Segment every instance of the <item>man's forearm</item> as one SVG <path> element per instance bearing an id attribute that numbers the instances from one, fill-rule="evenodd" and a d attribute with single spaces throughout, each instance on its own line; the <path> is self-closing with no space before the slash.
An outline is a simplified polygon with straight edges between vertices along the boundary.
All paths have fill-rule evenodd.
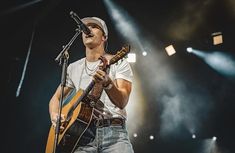
<path id="1" fill-rule="evenodd" d="M 50 115 L 54 113 L 58 113 L 59 105 L 58 99 L 54 97 L 52 97 L 51 101 L 50 99 L 49 107 L 49 111 Z"/>
<path id="2" fill-rule="evenodd" d="M 112 86 L 110 89 L 105 89 L 106 92 L 112 103 L 116 106 L 121 109 L 125 108 L 125 107 L 127 104 L 129 97 L 129 95 L 126 90 L 118 88 L 113 82 L 111 82 Z"/>

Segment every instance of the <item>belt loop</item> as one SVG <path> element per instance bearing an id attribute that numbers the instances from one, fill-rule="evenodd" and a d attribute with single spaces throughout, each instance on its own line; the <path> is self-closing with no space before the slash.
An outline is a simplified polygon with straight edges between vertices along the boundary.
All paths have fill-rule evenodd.
<path id="1" fill-rule="evenodd" d="M 124 119 L 122 119 L 122 128 L 125 129 L 126 129 L 126 120 Z"/>
<path id="2" fill-rule="evenodd" d="M 97 122 L 99 122 L 98 119 L 95 119 L 94 122 L 95 126 L 97 127 L 99 123 Z"/>
<path id="3" fill-rule="evenodd" d="M 95 126 L 98 127 L 102 127 L 103 125 L 101 123 L 102 119 L 99 119 L 99 118 L 95 120 Z"/>

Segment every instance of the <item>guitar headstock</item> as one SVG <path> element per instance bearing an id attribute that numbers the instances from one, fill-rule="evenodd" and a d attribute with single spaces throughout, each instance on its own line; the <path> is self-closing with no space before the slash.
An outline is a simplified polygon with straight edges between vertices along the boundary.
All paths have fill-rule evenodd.
<path id="1" fill-rule="evenodd" d="M 111 57 L 113 58 L 109 61 L 109 65 L 111 65 L 115 63 L 127 55 L 130 51 L 130 45 L 126 44 L 128 45 L 124 45 L 121 50 L 117 51 L 117 53 L 113 56 L 115 57 Z"/>

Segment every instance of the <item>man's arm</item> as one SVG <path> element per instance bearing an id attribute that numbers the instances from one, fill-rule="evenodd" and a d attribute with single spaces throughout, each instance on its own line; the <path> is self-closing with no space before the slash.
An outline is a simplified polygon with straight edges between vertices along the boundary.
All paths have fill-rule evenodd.
<path id="1" fill-rule="evenodd" d="M 58 118 L 59 104 L 61 94 L 61 90 L 62 90 L 61 86 L 59 85 L 57 89 L 51 99 L 49 103 L 49 111 L 52 124 L 54 125 L 56 124 L 57 116 Z M 64 94 L 65 96 L 68 95 L 68 94 L 72 89 L 73 88 L 65 87 L 64 88 Z M 63 121 L 64 118 L 64 115 L 61 116 Z"/>
<path id="2" fill-rule="evenodd" d="M 114 105 L 120 108 L 121 109 L 125 108 L 126 104 L 127 105 L 132 86 L 132 83 L 126 80 L 122 79 L 117 79 L 113 81 L 112 81 L 107 85 L 105 86 L 109 86 L 109 89 L 105 89 L 106 92 L 108 96 Z"/>
<path id="3" fill-rule="evenodd" d="M 126 104 L 127 105 L 132 86 L 132 83 L 126 80 L 122 79 L 115 79 L 113 82 L 106 72 L 101 70 L 97 70 L 96 74 L 93 77 L 94 81 L 98 83 L 102 83 L 104 87 L 108 87 L 106 88 L 104 88 L 106 92 L 112 103 L 116 106 L 121 109 L 125 108 Z"/>

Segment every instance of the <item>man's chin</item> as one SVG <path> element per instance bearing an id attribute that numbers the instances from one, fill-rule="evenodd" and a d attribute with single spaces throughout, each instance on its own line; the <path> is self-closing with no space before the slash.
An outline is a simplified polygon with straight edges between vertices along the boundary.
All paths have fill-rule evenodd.
<path id="1" fill-rule="evenodd" d="M 95 44 L 91 42 L 87 42 L 86 44 L 85 42 L 85 46 L 89 48 L 94 48 L 95 46 Z"/>

